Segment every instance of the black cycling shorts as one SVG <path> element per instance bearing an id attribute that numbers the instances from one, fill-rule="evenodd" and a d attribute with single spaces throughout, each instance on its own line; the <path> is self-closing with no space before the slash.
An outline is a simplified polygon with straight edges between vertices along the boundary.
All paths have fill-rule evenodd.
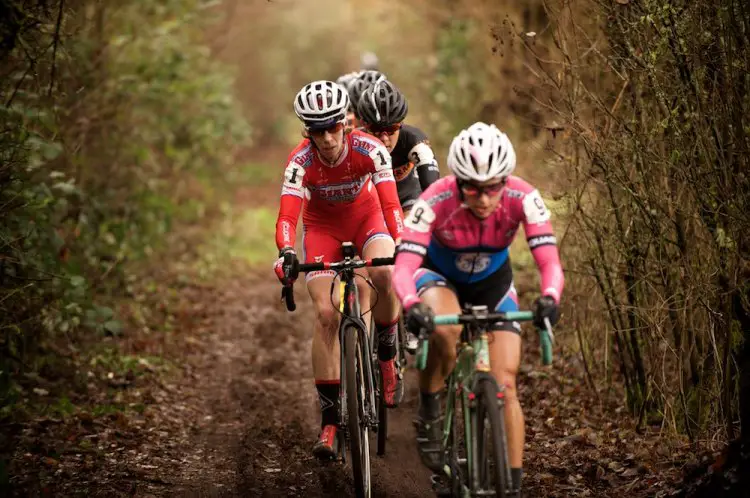
<path id="1" fill-rule="evenodd" d="M 488 310 L 499 312 L 518 311 L 518 301 L 517 294 L 514 284 L 510 260 L 507 260 L 498 271 L 493 273 L 486 278 L 469 284 L 453 283 L 434 269 L 426 268 L 421 268 L 415 272 L 414 278 L 417 289 L 418 296 L 431 287 L 446 287 L 455 293 L 462 308 L 467 305 L 478 306 L 487 306 Z M 511 331 L 520 334 L 521 330 L 519 322 L 498 322 L 492 325 L 491 330 Z"/>

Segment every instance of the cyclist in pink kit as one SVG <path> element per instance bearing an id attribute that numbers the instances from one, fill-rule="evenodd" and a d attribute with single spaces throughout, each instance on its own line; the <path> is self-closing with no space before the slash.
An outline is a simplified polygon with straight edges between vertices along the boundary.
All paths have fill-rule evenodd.
<path id="1" fill-rule="evenodd" d="M 512 175 L 516 162 L 515 153 L 508 137 L 494 126 L 479 122 L 462 131 L 452 142 L 447 163 L 453 175 L 438 180 L 422 193 L 408 216 L 397 255 L 393 279 L 395 289 L 403 305 L 407 327 L 416 332 L 421 328 L 432 332 L 426 369 L 420 373 L 420 405 L 416 421 L 418 449 L 424 464 L 436 472 L 442 468 L 441 444 L 442 432 L 441 395 L 447 377 L 455 363 L 457 341 L 462 327 L 454 325 L 434 327 L 433 314 L 460 313 L 464 304 L 483 305 L 494 311 L 516 311 L 518 307 L 508 249 L 521 224 L 541 277 L 541 296 L 534 302 L 535 323 L 542 326 L 546 317 L 553 325 L 559 317 L 558 307 L 564 280 L 549 213 L 538 191 L 526 181 Z M 506 397 L 505 413 L 513 487 L 520 497 L 524 435 L 524 421 L 516 389 L 516 377 L 522 352 L 519 323 L 495 323 L 489 346 L 492 372 L 498 383 L 504 384 Z"/>

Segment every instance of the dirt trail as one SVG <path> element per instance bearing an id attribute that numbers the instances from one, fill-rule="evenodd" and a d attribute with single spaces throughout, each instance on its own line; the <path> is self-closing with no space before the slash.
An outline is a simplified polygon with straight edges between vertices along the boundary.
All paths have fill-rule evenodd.
<path id="1" fill-rule="evenodd" d="M 312 309 L 301 284 L 297 286 L 298 310 L 293 314 L 286 312 L 278 300 L 279 288 L 268 272 L 250 272 L 227 283 L 215 296 L 215 326 L 205 337 L 202 348 L 207 354 L 195 363 L 195 369 L 203 371 L 193 388 L 206 394 L 204 419 L 212 421 L 195 436 L 196 445 L 184 449 L 189 460 L 196 461 L 189 453 L 200 457 L 201 464 L 187 467 L 181 475 L 175 493 L 190 496 L 337 496 L 351 494 L 350 469 L 338 464 L 320 465 L 310 454 L 319 415 L 309 358 Z M 415 408 L 415 394 L 412 389 L 403 408 L 393 412 L 388 455 L 374 460 L 375 496 L 424 496 L 429 492 L 428 476 L 419 463 L 412 441 L 410 416 Z"/>

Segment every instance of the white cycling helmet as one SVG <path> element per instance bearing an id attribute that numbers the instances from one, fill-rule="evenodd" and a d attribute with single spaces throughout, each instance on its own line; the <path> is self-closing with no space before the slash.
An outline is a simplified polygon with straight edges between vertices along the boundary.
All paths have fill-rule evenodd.
<path id="1" fill-rule="evenodd" d="M 347 90 L 339 84 L 329 81 L 322 80 L 309 83 L 299 91 L 294 100 L 294 111 L 307 128 L 326 128 L 338 122 L 345 122 L 349 100 L 349 96 Z"/>
<path id="2" fill-rule="evenodd" d="M 481 122 L 477 122 L 459 133 L 453 140 L 450 146 L 447 161 L 448 167 L 458 179 L 466 181 L 483 182 L 497 178 L 504 179 L 511 175 L 516 165 L 516 156 L 512 145 L 508 137 L 495 126 Z"/>

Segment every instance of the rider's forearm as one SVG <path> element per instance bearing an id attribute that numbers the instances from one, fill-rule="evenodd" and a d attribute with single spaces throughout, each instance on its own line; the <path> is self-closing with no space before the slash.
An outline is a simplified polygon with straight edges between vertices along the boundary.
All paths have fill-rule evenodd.
<path id="1" fill-rule="evenodd" d="M 549 244 L 547 245 L 542 245 L 532 249 L 532 254 L 539 269 L 541 277 L 541 291 L 543 295 L 548 295 L 554 298 L 559 304 L 564 284 L 564 277 L 560 261 L 558 249 L 556 245 Z"/>
<path id="2" fill-rule="evenodd" d="M 380 200 L 385 221 L 390 234 L 394 240 L 400 238 L 404 228 L 404 223 L 403 212 L 398 198 L 398 194 L 395 181 L 384 180 L 376 183 L 376 187 Z"/>
<path id="3" fill-rule="evenodd" d="M 412 305 L 420 301 L 414 280 L 414 273 L 420 267 L 427 249 L 422 246 L 408 242 L 403 242 L 400 247 L 396 258 L 392 281 L 394 289 L 405 310 Z M 420 254 L 420 250 L 425 252 Z"/>
<path id="4" fill-rule="evenodd" d="M 302 198 L 295 195 L 282 195 L 279 212 L 276 224 L 276 243 L 278 250 L 287 247 L 294 247 L 296 236 L 296 226 L 302 206 Z"/>
<path id="5" fill-rule="evenodd" d="M 440 174 L 437 162 L 431 162 L 429 163 L 421 164 L 417 166 L 417 172 L 419 179 L 421 188 L 424 192 L 432 183 L 439 179 Z"/>

